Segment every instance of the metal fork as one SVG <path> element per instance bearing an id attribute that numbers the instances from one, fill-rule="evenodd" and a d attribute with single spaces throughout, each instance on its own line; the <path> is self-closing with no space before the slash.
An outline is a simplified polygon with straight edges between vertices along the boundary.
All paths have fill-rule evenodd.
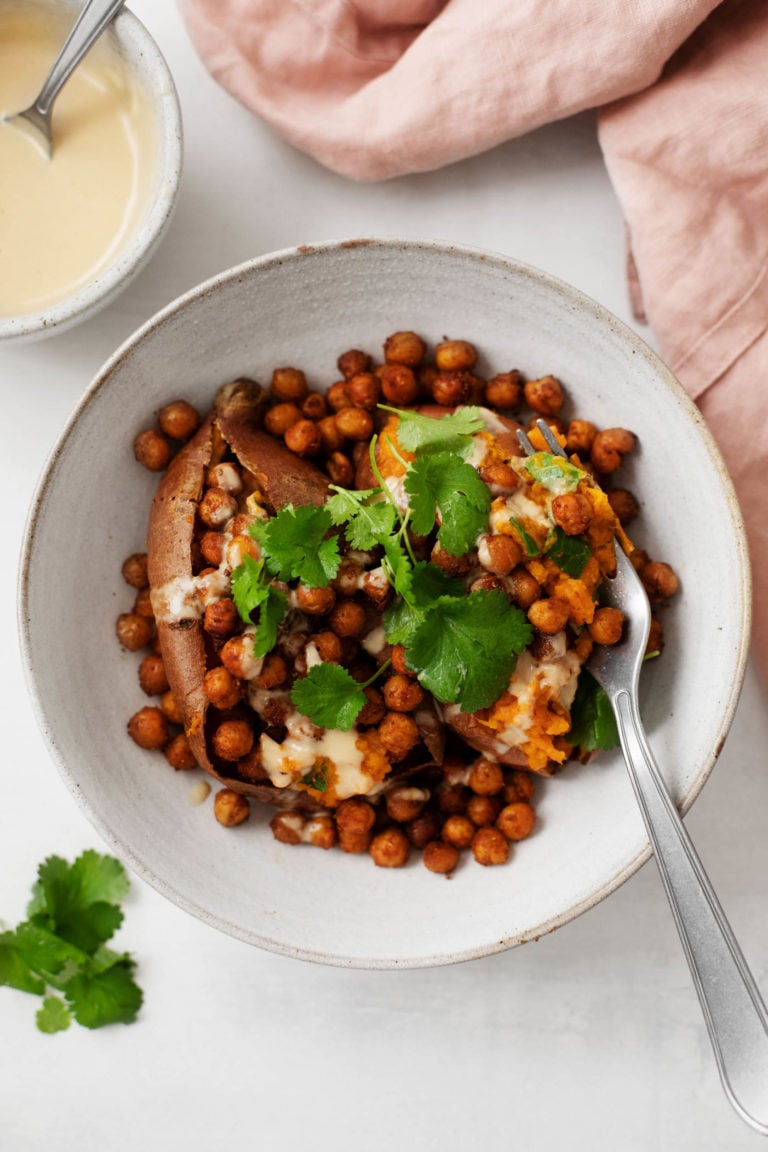
<path id="1" fill-rule="evenodd" d="M 760 1133 L 768 1135 L 768 1013 L 752 975 L 665 784 L 647 741 L 638 709 L 638 682 L 649 632 L 651 615 L 649 600 L 635 568 L 621 547 L 616 548 L 616 575 L 604 583 L 602 603 L 618 608 L 625 616 L 624 636 L 616 646 L 596 646 L 586 666 L 609 697 L 616 717 L 621 747 L 704 1015 L 724 1091 L 739 1116 Z M 552 455 L 566 456 L 551 427 L 542 419 L 535 422 Z M 522 430 L 517 434 L 526 456 L 537 451 Z"/>

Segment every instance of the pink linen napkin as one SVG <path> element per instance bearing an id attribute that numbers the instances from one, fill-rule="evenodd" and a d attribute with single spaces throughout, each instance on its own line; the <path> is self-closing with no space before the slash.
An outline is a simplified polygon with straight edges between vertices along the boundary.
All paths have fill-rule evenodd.
<path id="1" fill-rule="evenodd" d="M 588 108 L 600 108 L 599 134 L 606 165 L 627 219 L 635 312 L 650 322 L 665 360 L 700 406 L 718 442 L 735 483 L 747 524 L 755 585 L 754 654 L 768 685 L 768 526 L 763 512 L 768 456 L 768 6 L 758 0 L 632 0 L 618 5 L 600 0 L 300 0 L 179 0 L 191 37 L 211 73 L 229 91 L 290 141 L 329 167 L 358 180 L 375 180 L 438 167 L 477 153 L 541 125 Z"/>

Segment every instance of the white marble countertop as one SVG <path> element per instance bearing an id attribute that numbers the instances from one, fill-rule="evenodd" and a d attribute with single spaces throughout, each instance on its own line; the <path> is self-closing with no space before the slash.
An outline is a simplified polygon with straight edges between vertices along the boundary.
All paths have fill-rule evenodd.
<path id="1" fill-rule="evenodd" d="M 51 1038 L 35 1031 L 33 998 L 0 988 L 0 1149 L 4 1152 L 88 1152 L 171 1149 L 197 1152 L 230 1147 L 358 1152 L 484 1149 L 712 1152 L 757 1148 L 760 1137 L 745 1127 L 723 1097 L 699 1008 L 653 863 L 601 905 L 551 936 L 505 954 L 445 969 L 391 972 L 333 970 L 258 951 L 203 926 L 135 878 L 119 943 L 136 954 L 146 1002 L 136 1025 L 92 1032 L 76 1027 Z M 72 858 L 88 847 L 105 848 L 57 775 L 32 716 L 16 644 L 16 564 L 28 506 L 37 476 L 69 412 L 107 355 L 153 312 L 202 279 L 246 258 L 298 243 L 367 235 L 425 237 L 466 243 L 508 253 L 569 280 L 627 320 L 621 214 L 603 167 L 591 116 L 563 122 L 442 172 L 361 187 L 325 171 L 281 142 L 215 85 L 194 55 L 174 4 L 134 0 L 132 8 L 155 36 L 175 76 L 185 120 L 185 172 L 177 214 L 157 255 L 122 297 L 89 323 L 45 342 L 0 349 L 0 386 L 4 407 L 1 465 L 5 564 L 0 569 L 2 783 L 0 787 L 0 915 L 9 925 L 21 920 L 38 863 L 52 852 Z M 686 821 L 761 988 L 768 991 L 768 772 L 768 720 L 763 696 L 750 670 L 732 730 L 714 773 Z"/>

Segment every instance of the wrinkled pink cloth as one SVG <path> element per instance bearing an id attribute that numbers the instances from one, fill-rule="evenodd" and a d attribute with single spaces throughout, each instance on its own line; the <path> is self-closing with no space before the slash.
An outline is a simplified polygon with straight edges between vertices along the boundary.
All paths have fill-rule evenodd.
<path id="1" fill-rule="evenodd" d="M 768 6 L 761 0 L 631 0 L 619 5 L 590 0 L 179 0 L 190 34 L 204 62 L 220 83 L 297 147 L 351 178 L 370 181 L 433 168 L 470 156 L 541 125 L 588 108 L 600 108 L 599 134 L 607 168 L 625 212 L 630 242 L 631 285 L 636 315 L 647 317 L 665 359 L 703 411 L 729 466 L 747 523 L 755 588 L 753 652 L 768 685 L 768 525 L 763 511 L 768 473 Z"/>

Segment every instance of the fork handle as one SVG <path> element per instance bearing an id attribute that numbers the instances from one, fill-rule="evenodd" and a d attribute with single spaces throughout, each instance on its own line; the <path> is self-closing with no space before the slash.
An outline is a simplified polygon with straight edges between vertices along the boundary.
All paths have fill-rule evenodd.
<path id="1" fill-rule="evenodd" d="M 626 690 L 618 690 L 612 699 L 624 756 L 703 1011 L 725 1094 L 741 1117 L 757 1131 L 768 1135 L 768 1013 L 746 962 L 686 830 L 671 799 L 646 740 L 636 703 Z"/>
<path id="2" fill-rule="evenodd" d="M 43 115 L 47 115 L 57 95 L 71 74 L 123 6 L 126 0 L 90 0 L 81 11 L 49 73 L 33 106 Z"/>

